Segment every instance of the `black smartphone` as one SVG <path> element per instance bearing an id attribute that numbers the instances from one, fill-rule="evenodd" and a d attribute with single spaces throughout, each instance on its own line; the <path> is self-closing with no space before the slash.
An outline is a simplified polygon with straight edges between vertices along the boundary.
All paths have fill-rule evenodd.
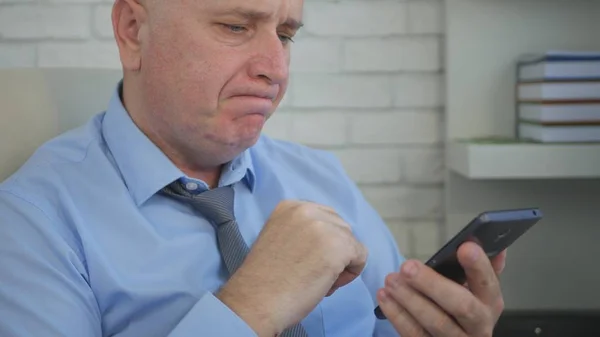
<path id="1" fill-rule="evenodd" d="M 472 241 L 480 245 L 486 254 L 491 259 L 507 248 L 539 221 L 542 219 L 542 212 L 537 208 L 527 208 L 525 209 L 516 209 L 500 210 L 483 212 L 476 217 L 449 241 L 424 264 L 432 268 L 442 275 L 458 283 L 462 284 L 466 282 L 466 276 L 464 271 L 457 258 L 457 250 L 464 243 L 468 241 Z M 382 319 L 386 318 L 379 306 L 375 310 L 375 314 L 377 318 Z"/>

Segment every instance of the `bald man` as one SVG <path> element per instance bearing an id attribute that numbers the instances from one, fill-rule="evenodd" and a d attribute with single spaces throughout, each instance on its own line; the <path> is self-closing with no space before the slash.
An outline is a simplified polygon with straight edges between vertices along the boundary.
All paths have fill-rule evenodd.
<path id="1" fill-rule="evenodd" d="M 228 337 L 233 336 L 343 337 L 356 336 L 490 336 L 504 305 L 498 281 L 505 259 L 504 254 L 490 262 L 477 245 L 462 245 L 458 256 L 468 275 L 468 286 L 448 281 L 418 261 L 404 260 L 384 223 L 331 154 L 261 135 L 261 130 L 284 96 L 288 83 L 291 44 L 302 23 L 303 0 L 117 0 L 111 16 L 124 72 L 107 109 L 82 126 L 46 143 L 17 172 L 0 185 L 0 336 Z M 379 304 L 387 319 L 377 319 L 373 310 Z"/>

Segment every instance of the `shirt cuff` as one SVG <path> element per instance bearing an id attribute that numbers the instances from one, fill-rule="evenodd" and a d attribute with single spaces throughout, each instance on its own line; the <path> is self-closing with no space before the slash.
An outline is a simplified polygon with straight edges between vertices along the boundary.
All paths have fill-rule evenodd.
<path id="1" fill-rule="evenodd" d="M 242 337 L 258 337 L 256 333 L 251 329 L 247 323 L 210 292 L 206 292 L 169 335 L 169 337 L 195 337 L 200 336 L 223 337 L 229 337 L 233 336 Z"/>

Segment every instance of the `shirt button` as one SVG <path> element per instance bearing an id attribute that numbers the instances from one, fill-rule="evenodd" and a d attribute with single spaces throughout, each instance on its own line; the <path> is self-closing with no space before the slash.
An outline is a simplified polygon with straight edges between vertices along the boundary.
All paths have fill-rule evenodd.
<path id="1" fill-rule="evenodd" d="M 187 190 L 194 191 L 198 189 L 199 187 L 199 185 L 197 183 L 193 182 L 187 182 L 185 186 Z"/>

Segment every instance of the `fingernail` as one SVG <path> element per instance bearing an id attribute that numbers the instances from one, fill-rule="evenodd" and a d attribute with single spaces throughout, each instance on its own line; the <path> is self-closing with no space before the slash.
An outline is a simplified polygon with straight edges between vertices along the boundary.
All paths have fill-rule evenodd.
<path id="1" fill-rule="evenodd" d="M 479 249 L 477 249 L 473 248 L 471 253 L 470 256 L 472 262 L 473 262 L 477 261 L 478 257 L 479 257 L 480 253 Z"/>
<path id="2" fill-rule="evenodd" d="M 400 282 L 400 278 L 398 274 L 392 274 L 388 279 L 388 283 L 389 287 L 393 288 L 397 288 L 399 286 Z"/>
<path id="3" fill-rule="evenodd" d="M 383 290 L 383 289 L 379 291 L 379 296 L 381 301 L 384 302 L 388 301 L 389 298 L 385 290 Z"/>
<path id="4" fill-rule="evenodd" d="M 416 263 L 409 261 L 404 264 L 402 268 L 402 271 L 404 275 L 410 278 L 415 276 L 417 274 L 418 270 Z"/>

